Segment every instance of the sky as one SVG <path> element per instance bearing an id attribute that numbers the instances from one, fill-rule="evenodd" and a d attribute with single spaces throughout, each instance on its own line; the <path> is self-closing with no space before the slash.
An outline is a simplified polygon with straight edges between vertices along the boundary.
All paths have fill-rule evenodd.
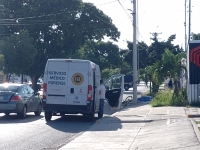
<path id="1" fill-rule="evenodd" d="M 176 39 L 173 44 L 178 44 L 184 48 L 185 42 L 185 29 L 184 25 L 185 19 L 185 0 L 137 0 L 138 9 L 137 13 L 138 19 L 137 18 L 138 25 L 137 30 L 138 28 L 138 41 L 143 41 L 147 44 L 150 45 L 152 41 L 150 40 L 151 36 L 151 33 L 155 32 L 160 33 L 158 37 L 160 41 L 168 40 L 169 35 L 176 34 Z M 131 10 L 133 10 L 133 4 L 130 2 L 133 0 L 120 0 L 119 4 L 118 0 L 83 0 L 83 2 L 89 2 L 94 4 L 97 8 L 101 10 L 112 19 L 115 25 L 121 33 L 120 40 L 116 43 L 121 49 L 126 49 L 127 47 L 126 41 L 133 41 L 133 29 L 131 17 Z M 191 32 L 196 33 L 200 33 L 200 21 L 198 20 L 200 15 L 200 10 L 199 8 L 200 4 L 200 0 L 191 0 Z M 187 29 L 187 36 L 188 34 L 188 29 L 189 23 L 188 25 L 189 20 L 188 18 L 189 14 L 188 7 L 187 10 L 187 17 L 186 21 Z M 187 6 L 189 6 L 189 0 L 187 0 Z M 122 4 L 121 7 L 120 3 Z"/>

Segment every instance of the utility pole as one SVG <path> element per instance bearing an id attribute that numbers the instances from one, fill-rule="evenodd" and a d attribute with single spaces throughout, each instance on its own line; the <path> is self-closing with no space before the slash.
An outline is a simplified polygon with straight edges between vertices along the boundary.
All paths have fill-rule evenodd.
<path id="1" fill-rule="evenodd" d="M 191 0 L 189 0 L 189 23 L 188 36 L 188 45 L 191 39 Z"/>
<path id="2" fill-rule="evenodd" d="M 138 30 L 137 35 L 137 57 L 138 55 L 137 60 L 137 70 L 139 74 L 139 53 L 140 55 L 139 46 L 139 22 L 138 15 L 139 17 L 138 12 L 138 6 L 139 2 L 138 1 L 140 0 L 137 0 L 137 9 L 136 7 L 137 13 L 136 12 L 137 18 L 137 26 L 136 24 L 137 28 L 137 32 Z"/>
<path id="3" fill-rule="evenodd" d="M 187 32 L 186 34 L 187 30 L 187 28 L 186 30 L 187 26 L 187 20 L 186 22 L 187 16 L 186 18 L 187 14 L 187 0 L 185 0 L 185 20 L 184 24 L 185 28 L 185 53 L 187 50 Z"/>
<path id="4" fill-rule="evenodd" d="M 137 103 L 137 62 L 138 64 L 137 59 L 137 19 L 136 10 L 137 12 L 136 8 L 137 8 L 136 0 L 133 0 L 133 103 Z"/>

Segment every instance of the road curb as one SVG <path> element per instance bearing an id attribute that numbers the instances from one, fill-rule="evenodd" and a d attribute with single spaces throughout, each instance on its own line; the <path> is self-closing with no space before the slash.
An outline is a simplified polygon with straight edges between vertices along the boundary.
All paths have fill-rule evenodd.
<path id="1" fill-rule="evenodd" d="M 196 135 L 199 142 L 200 144 L 200 132 L 196 123 L 193 119 L 190 119 L 191 122 Z"/>

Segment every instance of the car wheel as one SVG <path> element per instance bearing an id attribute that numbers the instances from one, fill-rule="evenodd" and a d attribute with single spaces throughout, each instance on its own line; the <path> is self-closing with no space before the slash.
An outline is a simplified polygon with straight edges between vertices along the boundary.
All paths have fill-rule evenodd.
<path id="1" fill-rule="evenodd" d="M 93 112 L 89 114 L 88 115 L 88 119 L 90 122 L 94 122 L 95 118 L 95 113 Z"/>
<path id="2" fill-rule="evenodd" d="M 52 117 L 52 113 L 50 112 L 45 112 L 45 119 L 46 121 L 50 121 Z"/>
<path id="3" fill-rule="evenodd" d="M 7 116 L 9 116 L 10 113 L 3 113 Z"/>
<path id="4" fill-rule="evenodd" d="M 27 109 L 25 105 L 21 113 L 18 113 L 18 116 L 23 119 L 26 117 Z"/>
<path id="5" fill-rule="evenodd" d="M 39 116 L 40 115 L 42 111 L 42 107 L 41 102 L 38 107 L 38 110 L 35 112 L 33 113 L 37 116 Z"/>

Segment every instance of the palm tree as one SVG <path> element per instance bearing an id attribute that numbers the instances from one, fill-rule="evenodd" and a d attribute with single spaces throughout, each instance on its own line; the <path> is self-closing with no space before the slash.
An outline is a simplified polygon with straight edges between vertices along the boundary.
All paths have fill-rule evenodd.
<path id="1" fill-rule="evenodd" d="M 167 48 L 162 56 L 162 60 L 163 70 L 165 74 L 169 74 L 172 79 L 173 77 L 174 83 L 174 92 L 175 96 L 178 96 L 180 90 L 179 85 L 180 81 L 180 77 L 183 70 L 186 70 L 186 66 L 185 65 L 181 63 L 182 59 L 186 57 L 186 54 L 184 53 L 180 53 L 176 55 L 175 55 L 169 51 Z"/>

